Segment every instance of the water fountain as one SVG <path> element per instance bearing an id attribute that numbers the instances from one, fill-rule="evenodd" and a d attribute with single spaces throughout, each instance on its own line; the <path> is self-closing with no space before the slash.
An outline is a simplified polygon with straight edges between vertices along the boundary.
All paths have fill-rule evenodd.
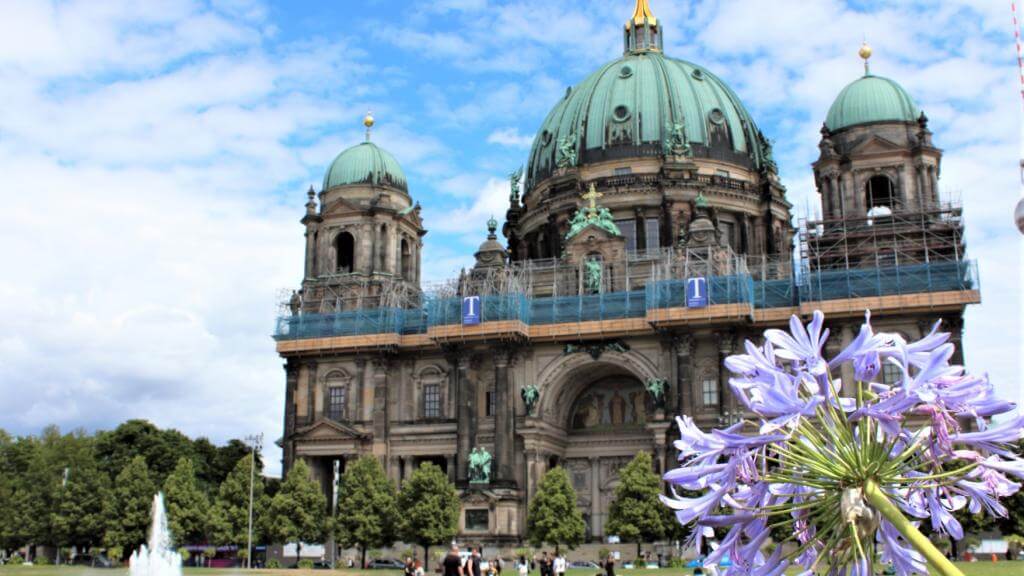
<path id="1" fill-rule="evenodd" d="M 136 551 L 132 553 L 129 562 L 129 576 L 182 576 L 182 558 L 172 547 L 171 535 L 168 526 L 163 494 L 159 493 L 154 496 L 152 511 L 152 521 L 149 534 L 148 545 L 144 544 Z"/>

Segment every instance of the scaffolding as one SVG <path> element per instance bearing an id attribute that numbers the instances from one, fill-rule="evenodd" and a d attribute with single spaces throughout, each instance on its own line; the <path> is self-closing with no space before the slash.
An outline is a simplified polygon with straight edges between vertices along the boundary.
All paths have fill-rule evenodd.
<path id="1" fill-rule="evenodd" d="M 962 212 L 957 204 L 945 203 L 909 211 L 899 211 L 860 218 L 799 220 L 797 252 L 792 256 L 735 254 L 729 246 L 666 248 L 632 252 L 617 261 L 591 259 L 583 263 L 557 258 L 512 262 L 502 266 L 467 268 L 453 278 L 421 287 L 400 278 L 351 275 L 329 275 L 305 283 L 299 314 L 284 306 L 274 337 L 282 339 L 379 334 L 427 334 L 431 327 L 461 325 L 463 297 L 480 296 L 482 322 L 517 322 L 527 326 L 650 317 L 652 311 L 687 308 L 686 287 L 688 279 L 703 277 L 707 280 L 709 306 L 729 305 L 730 314 L 752 316 L 756 309 L 790 308 L 823 301 L 895 295 L 979 290 L 975 263 L 965 259 Z"/>

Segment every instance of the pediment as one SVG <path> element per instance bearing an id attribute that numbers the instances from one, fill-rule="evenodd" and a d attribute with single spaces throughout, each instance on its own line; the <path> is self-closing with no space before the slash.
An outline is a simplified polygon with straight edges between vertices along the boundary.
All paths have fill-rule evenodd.
<path id="1" fill-rule="evenodd" d="M 366 209 L 343 197 L 339 197 L 324 208 L 323 216 L 341 216 L 355 214 L 362 214 Z"/>
<path id="2" fill-rule="evenodd" d="M 349 425 L 332 420 L 321 418 L 316 421 L 312 424 L 296 431 L 296 438 L 304 440 L 363 440 L 368 436 Z"/>
<path id="3" fill-rule="evenodd" d="M 624 239 L 620 236 L 618 236 L 599 226 L 595 223 L 590 223 L 585 226 L 576 234 L 566 242 L 566 246 L 575 244 L 588 243 L 596 241 L 620 241 L 624 243 Z"/>
<path id="4" fill-rule="evenodd" d="M 905 147 L 899 145 L 887 139 L 877 135 L 873 135 L 857 143 L 849 152 L 850 155 L 860 155 L 880 153 L 890 153 L 905 150 Z"/>

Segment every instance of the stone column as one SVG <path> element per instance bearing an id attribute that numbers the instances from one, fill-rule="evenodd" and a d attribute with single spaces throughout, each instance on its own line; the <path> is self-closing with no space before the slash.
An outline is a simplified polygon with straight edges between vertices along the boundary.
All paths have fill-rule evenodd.
<path id="1" fill-rule="evenodd" d="M 365 413 L 363 401 L 364 397 L 366 366 L 366 361 L 363 359 L 356 359 L 355 393 L 353 399 L 355 420 L 359 422 L 367 421 L 367 417 Z"/>
<path id="2" fill-rule="evenodd" d="M 906 209 L 910 207 L 912 203 L 906 181 L 905 166 L 901 165 L 896 168 L 898 181 L 898 190 L 896 196 L 898 199 L 902 208 Z"/>
<path id="3" fill-rule="evenodd" d="M 600 513 L 600 460 L 596 456 L 589 459 L 591 469 L 590 474 L 591 502 L 591 521 L 590 525 L 592 537 L 602 533 L 601 528 L 601 522 L 599 521 Z"/>
<path id="4" fill-rule="evenodd" d="M 306 413 L 310 423 L 322 415 L 315 410 L 316 385 L 317 375 L 317 363 L 314 359 L 307 362 L 307 408 Z"/>
<path id="5" fill-rule="evenodd" d="M 446 455 L 446 465 L 448 477 L 450 481 L 454 482 L 456 479 L 456 461 L 457 463 L 456 455 L 452 454 Z"/>
<path id="6" fill-rule="evenodd" d="M 414 461 L 414 456 L 405 456 L 403 459 L 403 472 L 401 481 L 403 485 L 411 477 L 415 470 Z"/>
<path id="7" fill-rule="evenodd" d="M 856 385 L 853 365 L 849 362 L 845 362 L 840 369 L 840 377 L 842 381 L 842 393 L 848 397 L 856 397 Z M 846 348 L 853 340 L 855 331 L 853 326 L 849 324 L 844 324 L 840 330 L 840 334 L 841 350 Z"/>
<path id="8" fill-rule="evenodd" d="M 315 275 L 315 256 L 317 248 L 316 244 L 317 232 L 318 229 L 315 223 L 307 224 L 305 235 L 306 241 L 306 253 L 304 275 L 305 279 L 312 279 Z"/>
<path id="9" fill-rule="evenodd" d="M 283 452 L 282 456 L 283 460 L 283 469 L 286 473 L 290 468 L 294 459 L 293 450 L 293 443 L 290 438 L 295 429 L 295 402 L 294 398 L 296 389 L 298 385 L 298 367 L 291 360 L 284 365 L 286 376 L 286 398 L 284 412 L 284 425 Z"/>
<path id="10" fill-rule="evenodd" d="M 536 450 L 526 450 L 527 474 L 526 484 L 527 492 L 527 499 L 528 503 L 532 501 L 538 489 L 541 479 L 539 471 L 538 454 Z"/>
<path id="11" fill-rule="evenodd" d="M 494 441 L 495 451 L 493 468 L 497 479 L 510 482 L 514 480 L 513 470 L 514 418 L 515 405 L 511 391 L 511 384 L 509 376 L 509 365 L 511 353 L 507 351 L 503 351 L 496 354 L 494 358 L 495 372 L 495 426 Z"/>
<path id="12" fill-rule="evenodd" d="M 365 274 L 372 272 L 373 268 L 373 239 L 374 229 L 371 223 L 365 223 L 358 227 L 360 231 L 358 234 L 357 241 L 358 242 L 355 269 Z"/>
<path id="13" fill-rule="evenodd" d="M 384 441 L 386 443 L 388 424 L 388 362 L 384 358 L 373 361 L 373 407 L 372 418 L 373 437 L 376 453 L 381 456 Z"/>
<path id="14" fill-rule="evenodd" d="M 693 415 L 695 411 L 693 392 L 693 370 L 692 370 L 696 341 L 692 335 L 686 334 L 679 337 L 676 343 L 677 377 L 677 405 L 676 410 L 678 414 Z"/>
<path id="15" fill-rule="evenodd" d="M 393 455 L 389 457 L 388 462 L 387 474 L 392 483 L 397 486 L 399 484 L 401 477 L 401 463 L 399 457 Z"/>
<path id="16" fill-rule="evenodd" d="M 734 415 L 738 410 L 738 405 L 734 396 L 728 383 L 730 373 L 724 366 L 724 362 L 725 358 L 733 353 L 736 341 L 736 335 L 730 332 L 721 335 L 719 342 L 719 356 L 717 366 L 719 377 L 719 409 L 720 413 L 729 412 Z"/>
<path id="17" fill-rule="evenodd" d="M 469 356 L 459 355 L 457 362 L 457 369 L 455 370 L 457 403 L 457 449 L 458 463 L 457 480 L 463 482 L 468 480 L 468 457 L 476 442 L 477 418 L 476 410 L 475 385 L 468 377 L 469 365 Z"/>

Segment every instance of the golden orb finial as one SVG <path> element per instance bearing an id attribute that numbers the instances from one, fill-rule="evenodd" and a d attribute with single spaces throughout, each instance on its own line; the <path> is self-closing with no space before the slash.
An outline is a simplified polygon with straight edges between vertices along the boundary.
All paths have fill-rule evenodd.
<path id="1" fill-rule="evenodd" d="M 864 60 L 865 75 L 869 74 L 869 60 L 873 53 L 872 47 L 868 43 L 865 39 L 862 44 L 858 52 L 859 56 Z"/>
<path id="2" fill-rule="evenodd" d="M 371 128 L 375 125 L 375 120 L 373 116 L 371 111 L 368 111 L 363 119 L 363 123 L 366 128 L 366 141 L 369 142 L 370 138 Z"/>

